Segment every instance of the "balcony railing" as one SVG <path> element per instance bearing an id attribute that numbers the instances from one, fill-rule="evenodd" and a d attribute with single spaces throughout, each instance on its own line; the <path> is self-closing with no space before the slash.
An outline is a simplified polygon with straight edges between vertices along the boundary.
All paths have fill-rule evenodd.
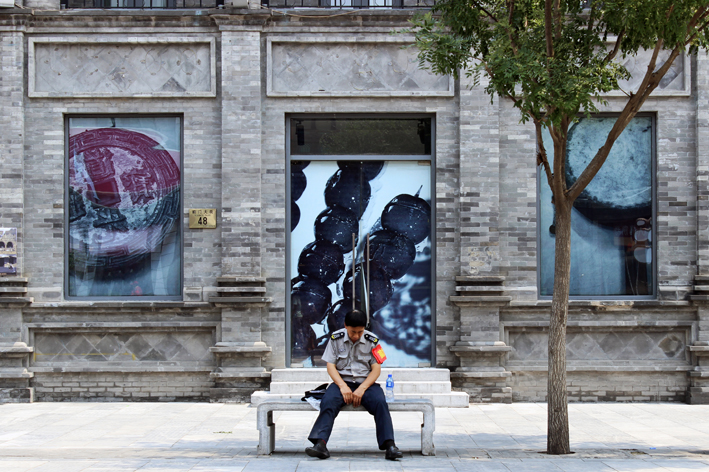
<path id="1" fill-rule="evenodd" d="M 267 8 L 282 9 L 309 8 L 344 9 L 404 9 L 429 8 L 436 4 L 436 0 L 262 0 L 261 5 Z M 230 0 L 188 0 L 60 0 L 62 8 L 69 9 L 204 9 L 217 8 L 230 5 Z"/>
<path id="2" fill-rule="evenodd" d="M 302 8 L 316 8 L 339 9 L 404 9 L 429 8 L 435 5 L 435 0 L 262 0 L 262 6 L 275 9 Z"/>
<path id="3" fill-rule="evenodd" d="M 224 5 L 224 0 L 60 0 L 62 8 L 71 9 L 206 9 L 217 8 Z"/>

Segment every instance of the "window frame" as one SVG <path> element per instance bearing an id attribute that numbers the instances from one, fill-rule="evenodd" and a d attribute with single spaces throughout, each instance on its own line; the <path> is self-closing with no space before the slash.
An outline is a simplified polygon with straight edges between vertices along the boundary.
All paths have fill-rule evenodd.
<path id="1" fill-rule="evenodd" d="M 621 301 L 644 300 L 656 300 L 658 296 L 658 261 L 657 257 L 659 242 L 657 238 L 657 205 L 658 201 L 657 168 L 657 133 L 658 121 L 656 112 L 638 112 L 635 117 L 650 118 L 652 127 L 650 156 L 651 164 L 651 215 L 653 223 L 651 229 L 652 245 L 651 249 L 652 259 L 652 272 L 653 276 L 652 291 L 649 295 L 570 295 L 568 300 L 598 300 Z M 537 300 L 552 300 L 554 295 L 542 295 L 542 279 L 541 272 L 542 252 L 541 240 L 543 228 L 541 223 L 542 215 L 541 186 L 546 184 L 546 175 L 539 164 L 536 168 L 536 216 L 537 220 L 536 237 L 537 248 L 536 253 L 536 276 Z M 621 114 L 617 112 L 600 112 L 589 114 L 589 118 L 617 118 Z M 587 118 L 585 114 L 579 114 L 577 118 Z M 540 144 L 536 143 L 537 150 Z"/>
<path id="2" fill-rule="evenodd" d="M 291 280 L 291 204 L 291 161 L 367 161 L 371 160 L 398 161 L 426 161 L 430 163 L 431 209 L 431 227 L 429 236 L 431 243 L 431 366 L 436 366 L 436 254 L 437 250 L 436 235 L 436 115 L 428 113 L 286 113 L 284 117 L 285 121 L 285 192 L 283 204 L 286 210 L 285 227 L 286 231 L 285 266 L 286 275 L 284 285 L 285 295 L 285 367 L 303 367 L 300 363 L 292 363 Z M 393 119 L 397 118 L 418 119 L 431 119 L 431 153 L 427 155 L 356 155 L 309 155 L 291 155 L 291 121 L 295 119 L 309 119 L 319 118 L 345 119 L 349 118 L 366 119 Z"/>
<path id="3" fill-rule="evenodd" d="M 64 241 L 64 250 L 63 273 L 64 277 L 63 290 L 63 299 L 69 301 L 89 301 L 122 302 L 129 301 L 137 303 L 161 301 L 184 301 L 184 263 L 185 253 L 184 249 L 185 239 L 184 206 L 184 114 L 180 113 L 110 113 L 102 114 L 90 113 L 84 114 L 80 113 L 64 114 L 64 195 L 63 202 L 65 211 L 63 217 L 64 229 L 63 233 Z M 69 144 L 70 120 L 83 118 L 175 118 L 179 118 L 180 154 L 180 200 L 179 209 L 180 215 L 178 219 L 180 239 L 179 247 L 180 255 L 180 270 L 179 279 L 180 291 L 179 295 L 153 296 L 83 296 L 69 295 L 69 256 L 70 252 L 69 243 L 70 239 L 69 234 L 70 229 L 69 214 L 69 190 L 70 184 L 69 161 Z"/>

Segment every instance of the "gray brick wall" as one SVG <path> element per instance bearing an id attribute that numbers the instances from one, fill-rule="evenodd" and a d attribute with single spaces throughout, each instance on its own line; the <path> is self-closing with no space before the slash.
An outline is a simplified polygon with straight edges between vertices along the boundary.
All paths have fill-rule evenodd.
<path id="1" fill-rule="evenodd" d="M 709 59 L 704 54 L 700 54 L 695 58 L 696 72 L 696 147 L 697 165 L 695 178 L 697 193 L 697 244 L 698 252 L 697 256 L 698 274 L 709 274 L 709 147 Z"/>
<path id="2" fill-rule="evenodd" d="M 537 226 L 536 139 L 533 125 L 520 123 L 520 116 L 518 110 L 514 108 L 509 100 L 503 100 L 499 105 L 500 141 L 500 236 L 502 274 L 507 276 L 505 284 L 511 288 L 511 295 L 515 298 L 536 299 L 537 240 Z"/>
<path id="3" fill-rule="evenodd" d="M 592 372 L 567 372 L 567 393 L 569 402 L 684 402 L 687 398 L 688 379 L 685 373 L 657 372 Z M 508 384 L 512 387 L 513 401 L 528 402 L 546 402 L 546 372 L 527 372 L 514 372 Z"/>
<path id="4" fill-rule="evenodd" d="M 209 390 L 213 384 L 207 372 L 195 373 L 161 373 L 157 372 L 145 373 L 65 373 L 60 374 L 48 373 L 37 373 L 31 383 L 35 390 L 36 401 L 56 402 L 73 401 L 184 401 L 209 401 Z"/>
<path id="5" fill-rule="evenodd" d="M 500 174 L 501 166 L 500 143 L 499 100 L 495 99 L 491 104 L 490 96 L 483 91 L 487 83 L 483 80 L 477 88 L 472 89 L 472 79 L 460 78 L 460 212 L 457 225 L 451 227 L 460 227 L 460 246 L 461 250 L 460 275 L 499 275 L 500 247 Z"/>
<path id="6" fill-rule="evenodd" d="M 447 348 L 461 338 L 478 341 L 494 341 L 509 323 L 544 323 L 549 310 L 537 302 L 537 188 L 534 127 L 519 123 L 519 112 L 506 100 L 493 100 L 465 79 L 458 81 L 454 97 L 391 94 L 305 97 L 267 95 L 267 38 L 345 42 L 355 37 L 371 41 L 390 42 L 389 29 L 404 24 L 405 17 L 382 12 L 330 19 L 268 17 L 254 10 L 245 21 L 240 17 L 149 13 L 126 16 L 103 12 L 94 16 L 62 14 L 51 24 L 52 15 L 26 20 L 48 34 L 66 35 L 79 30 L 89 39 L 114 34 L 121 38 L 166 34 L 204 39 L 217 38 L 217 98 L 28 98 L 24 90 L 27 37 L 34 35 L 5 28 L 0 35 L 2 125 L 0 129 L 0 226 L 18 226 L 22 255 L 20 263 L 36 302 L 33 308 L 14 311 L 1 326 L 3 340 L 19 340 L 22 322 L 142 322 L 169 323 L 194 317 L 221 321 L 215 341 L 264 341 L 274 350 L 262 366 L 284 367 L 287 347 L 285 341 L 286 292 L 290 286 L 286 271 L 285 121 L 289 113 L 329 114 L 334 113 L 426 113 L 436 117 L 435 193 L 436 255 L 436 364 L 442 367 L 457 367 L 460 361 Z M 68 114 L 178 113 L 184 115 L 183 197 L 185 301 L 202 303 L 208 314 L 196 314 L 183 303 L 169 313 L 147 304 L 88 311 L 83 304 L 69 313 L 63 298 L 65 218 L 64 197 L 65 178 L 64 117 Z M 657 116 L 657 204 L 656 238 L 660 301 L 683 299 L 696 272 L 709 275 L 709 195 L 706 182 L 709 177 L 707 99 L 709 60 L 701 53 L 696 59 L 694 95 L 652 98 L 642 110 Z M 205 400 L 212 385 L 207 373 L 39 373 L 34 382 L 38 400 L 87 399 L 146 400 L 181 399 Z M 681 400 L 687 387 L 686 372 L 626 372 L 620 362 L 618 372 L 575 371 L 569 375 L 571 399 L 580 401 Z M 641 332 L 653 332 L 647 326 L 680 322 L 697 324 L 686 343 L 707 339 L 705 310 L 682 300 L 672 303 L 655 302 L 652 311 L 637 305 L 572 311 L 571 322 L 642 320 Z M 460 309 L 450 303 L 457 275 L 506 275 L 505 286 L 517 306 L 481 310 L 461 323 Z M 274 301 L 264 308 L 218 307 L 205 303 L 221 275 L 266 276 L 267 295 Z M 546 387 L 545 372 L 532 365 L 516 370 L 507 384 L 497 380 L 460 387 L 490 392 L 512 386 L 514 399 L 542 401 Z M 187 209 L 217 208 L 221 216 L 216 230 L 188 230 Z M 234 394 L 244 399 L 260 382 L 222 384 L 224 397 Z M 619 112 L 624 100 L 612 97 L 602 111 Z M 11 26 L 9 18 L 0 15 L 0 26 Z M 602 325 L 589 325 L 595 336 Z"/>
<path id="7" fill-rule="evenodd" d="M 23 60 L 25 52 L 23 33 L 17 31 L 0 31 L 0 63 L 2 67 L 2 80 L 0 84 L 0 107 L 3 111 L 0 115 L 0 129 L 2 133 L 0 143 L 0 227 L 18 227 L 18 242 L 20 249 L 18 253 L 18 272 L 21 272 L 23 263 L 22 254 L 22 249 L 24 245 L 23 219 L 24 207 L 23 189 L 24 185 L 24 164 L 23 160 L 24 130 L 24 123 L 25 117 L 23 99 L 24 90 L 23 83 Z"/>
<path id="8" fill-rule="evenodd" d="M 222 247 L 222 270 L 224 274 L 261 276 L 261 226 L 262 222 L 261 207 L 261 73 L 260 36 L 258 32 L 244 31 L 223 31 L 222 36 L 221 102 L 222 108 L 222 220 L 221 225 Z"/>

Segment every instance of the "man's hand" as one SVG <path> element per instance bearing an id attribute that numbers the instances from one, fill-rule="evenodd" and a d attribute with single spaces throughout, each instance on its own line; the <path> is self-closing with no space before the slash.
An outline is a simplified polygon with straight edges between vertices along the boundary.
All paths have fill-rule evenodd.
<path id="1" fill-rule="evenodd" d="M 367 388 L 362 385 L 359 386 L 352 394 L 353 402 L 353 406 L 358 408 L 361 404 L 362 398 Z"/>
<path id="2" fill-rule="evenodd" d="M 345 404 L 349 404 L 353 402 L 353 394 L 350 388 L 345 384 L 342 386 L 340 386 L 340 390 L 344 400 Z M 361 401 L 361 397 L 360 395 L 360 399 Z"/>

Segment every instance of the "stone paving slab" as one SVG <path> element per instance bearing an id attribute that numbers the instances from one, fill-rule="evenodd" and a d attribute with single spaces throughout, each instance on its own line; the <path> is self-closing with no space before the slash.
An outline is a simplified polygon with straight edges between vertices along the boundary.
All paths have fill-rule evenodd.
<path id="1" fill-rule="evenodd" d="M 317 412 L 278 412 L 273 414 L 277 427 L 276 451 L 270 456 L 257 456 L 256 408 L 246 404 L 170 403 L 37 403 L 33 404 L 0 404 L 0 472 L 91 472 L 160 471 L 181 472 L 322 472 L 341 471 L 364 472 L 523 472 L 528 471 L 597 472 L 626 472 L 709 471 L 709 406 L 663 403 L 644 404 L 588 403 L 570 405 L 570 432 L 574 455 L 552 456 L 541 453 L 546 447 L 546 405 L 530 403 L 503 405 L 471 404 L 469 409 L 437 408 L 434 440 L 438 454 L 432 458 L 419 455 L 421 413 L 404 412 L 392 414 L 399 447 L 406 453 L 404 459 L 397 462 L 385 461 L 376 447 L 373 418 L 361 412 L 342 412 L 338 418 L 329 444 L 331 459 L 322 461 L 305 456 L 306 438 Z"/>

